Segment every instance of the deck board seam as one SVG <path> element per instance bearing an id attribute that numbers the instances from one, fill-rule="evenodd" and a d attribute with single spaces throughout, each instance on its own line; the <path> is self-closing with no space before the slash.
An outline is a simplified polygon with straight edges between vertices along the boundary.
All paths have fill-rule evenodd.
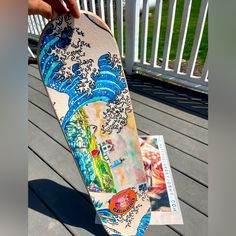
<path id="1" fill-rule="evenodd" d="M 148 120 L 160 125 L 166 128 L 182 135 L 187 137 L 200 143 L 204 145 L 208 146 L 208 144 L 204 142 L 194 138 L 188 135 L 174 129 L 160 123 L 149 118 L 142 115 L 141 114 L 134 111 L 134 114 L 136 114 Z M 30 88 L 38 92 L 48 98 L 48 96 L 40 91 L 36 89 L 29 85 Z M 39 108 L 39 106 L 34 103 L 33 102 L 29 100 L 32 103 Z M 47 114 L 48 112 L 44 110 Z"/>
<path id="2" fill-rule="evenodd" d="M 90 200 L 90 199 L 86 197 L 77 190 L 76 187 L 75 187 L 64 177 L 53 167 L 38 154 L 32 147 L 28 146 L 29 149 L 43 162 L 54 172 L 61 178 L 74 190 L 88 203 L 91 205 L 93 205 Z M 78 174 L 80 174 L 79 172 L 78 170 Z"/>
<path id="3" fill-rule="evenodd" d="M 197 160 L 202 162 L 208 165 L 208 162 L 205 161 L 200 159 L 197 157 L 195 157 L 195 156 L 180 149 L 172 145 L 165 141 L 165 144 L 167 144 L 173 148 L 190 156 L 194 158 L 194 159 L 198 159 Z M 145 134 L 146 135 L 150 135 L 150 134 L 144 131 L 139 128 L 137 128 L 137 130 Z"/>
<path id="4" fill-rule="evenodd" d="M 38 69 L 38 68 L 37 64 L 36 66 L 32 64 L 29 65 L 29 66 L 34 68 L 37 69 Z"/>
<path id="5" fill-rule="evenodd" d="M 33 152 L 46 164 L 55 172 L 69 184 L 70 184 L 70 186 L 74 188 L 75 190 L 76 188 L 72 186 L 74 185 L 72 185 L 59 173 L 48 163 L 41 157 L 40 156 L 40 155 L 29 146 L 30 150 Z M 184 202 L 184 203 L 190 207 L 191 207 L 200 213 L 202 213 L 202 211 L 197 209 L 198 208 L 194 207 L 189 203 L 184 200 L 182 200 L 182 199 L 178 197 L 179 199 L 180 200 Z M 39 129 L 44 133 L 50 137 L 51 139 L 50 135 L 48 135 L 45 131 L 41 130 L 41 128 L 38 128 L 38 127 L 36 124 L 35 126 Z M 61 144 L 53 138 L 52 139 L 61 146 L 65 148 L 64 145 Z M 30 121 L 30 124 L 31 122 L 34 126 L 34 124 Z M 67 149 L 66 149 L 67 151 L 69 150 Z M 177 170 L 176 170 L 176 171 L 180 172 Z M 77 192 L 79 191 L 77 190 L 76 190 Z M 69 152 L 71 153 L 70 150 Z"/>
<path id="6" fill-rule="evenodd" d="M 181 105 L 182 104 L 177 104 L 173 102 L 171 102 L 162 98 L 159 98 L 157 99 L 161 101 L 165 103 L 164 104 L 171 106 L 177 109 L 178 109 L 178 106 L 181 107 L 182 111 L 189 113 L 187 112 L 189 112 L 193 115 L 195 115 L 199 117 L 200 116 L 202 118 L 207 120 L 207 116 L 206 116 L 202 113 L 197 111 L 193 111 L 193 110 Z M 149 98 L 155 100 L 155 98 L 146 92 L 144 90 L 143 92 L 142 90 L 143 94 L 140 94 L 141 91 L 140 90 L 132 88 L 133 87 L 129 86 L 129 90 L 138 94 L 144 96 L 144 94 Z"/>
<path id="7" fill-rule="evenodd" d="M 193 155 L 186 152 L 172 145 L 165 141 L 166 144 L 175 149 L 192 157 L 206 164 L 207 166 L 208 164 L 208 163 L 202 160 L 197 157 L 193 156 Z M 46 113 L 52 117 L 57 120 L 57 118 L 48 112 L 46 111 L 42 108 L 34 103 L 35 102 L 30 101 L 28 101 L 42 111 Z M 137 129 L 137 130 L 142 132 L 143 133 L 147 135 L 149 135 L 148 133 L 138 128 Z M 49 134 L 44 131 L 39 127 L 38 128 L 44 132 L 53 139 L 55 139 L 49 135 Z M 36 126 L 37 125 L 33 123 L 33 121 L 28 120 L 32 123 Z M 63 147 L 65 147 L 64 145 Z"/>
<path id="8" fill-rule="evenodd" d="M 36 127 L 41 131 L 44 133 L 53 140 L 61 146 L 71 153 L 70 149 L 69 149 L 53 137 L 32 121 L 29 118 L 28 120 L 29 122 Z M 180 173 L 191 179 L 196 182 L 208 188 L 208 186 L 200 181 L 179 170 L 171 165 L 171 167 Z M 33 103 L 32 102 L 30 102 L 34 105 L 43 111 L 45 111 Z M 50 113 L 46 113 L 49 115 L 56 120 L 56 117 L 52 116 Z M 169 144 L 167 144 L 173 148 L 176 148 L 174 147 Z"/>
<path id="9" fill-rule="evenodd" d="M 88 199 L 82 195 L 80 193 L 72 184 L 68 181 L 59 173 L 49 164 L 36 152 L 29 146 L 28 147 L 34 154 L 38 156 L 38 158 L 42 161 L 51 169 L 66 182 L 70 186 L 84 199 L 90 204 L 92 205 L 92 204 L 89 199 Z M 178 197 L 179 201 L 182 202 L 197 212 L 203 215 L 207 218 L 208 218 L 208 216 L 200 210 L 199 210 L 195 207 L 188 203 L 184 200 L 182 198 Z"/>
<path id="10" fill-rule="evenodd" d="M 203 126 L 201 126 L 197 124 L 192 122 L 180 117 L 174 115 L 163 110 L 157 108 L 153 106 L 147 104 L 143 102 L 133 98 L 132 97 L 131 95 L 131 100 L 132 100 L 139 103 L 151 108 L 152 108 L 166 114 L 176 118 L 183 121 L 196 126 L 200 128 L 202 128 L 208 131 L 208 128 L 207 128 Z M 155 101 L 154 99 L 153 101 Z"/>
<path id="11" fill-rule="evenodd" d="M 44 112 L 57 120 L 56 114 L 55 116 L 49 112 L 45 110 L 38 105 L 33 102 L 30 100 L 28 100 L 28 102 L 35 106 L 39 109 L 43 111 Z"/>
<path id="12" fill-rule="evenodd" d="M 202 128 L 206 130 L 207 130 L 209 129 L 205 127 L 198 124 L 192 122 L 180 117 L 174 115 L 165 111 L 149 105 L 145 103 L 143 103 L 143 102 L 133 98 L 132 97 L 131 95 L 131 100 L 132 100 L 139 103 L 151 108 L 152 108 L 159 111 L 163 113 L 171 116 L 188 123 L 196 126 L 200 128 Z M 44 93 L 43 93 L 39 90 L 29 85 L 27 85 L 31 88 L 37 91 L 43 95 L 47 97 L 49 97 Z M 43 84 L 42 80 L 39 79 L 35 76 L 32 75 L 28 73 L 33 79 L 37 79 L 39 82 L 40 80 L 42 84 Z M 154 101 L 156 100 L 151 99 Z M 177 109 L 176 107 L 175 109 Z"/>
<path id="13" fill-rule="evenodd" d="M 46 97 L 48 97 L 46 94 L 39 90 L 35 88 L 30 85 L 28 85 L 28 87 L 38 92 Z"/>
<path id="14" fill-rule="evenodd" d="M 50 207 L 39 195 L 34 189 L 34 188 L 31 187 L 29 183 L 28 187 L 29 186 L 30 191 L 34 192 L 33 193 L 47 209 L 55 218 L 58 222 L 60 222 L 71 235 L 74 236 L 74 235 L 68 227 L 61 221 Z"/>
<path id="15" fill-rule="evenodd" d="M 189 206 L 203 215 L 208 218 L 208 215 L 200 210 L 201 209 L 198 209 L 194 206 L 192 204 L 188 203 L 180 197 L 177 198 L 184 203 Z"/>
<path id="16" fill-rule="evenodd" d="M 208 185 L 207 185 L 204 183 L 194 178 L 180 170 L 179 170 L 171 165 L 170 166 L 171 168 L 185 176 L 196 182 L 201 185 L 207 188 L 208 190 Z"/>
<path id="17" fill-rule="evenodd" d="M 33 78 L 38 80 L 39 81 L 43 81 L 41 79 L 34 75 L 33 75 L 29 72 L 28 71 L 28 76 L 34 77 Z"/>
<path id="18" fill-rule="evenodd" d="M 143 115 L 138 113 L 134 111 L 134 114 L 136 114 L 146 119 L 162 126 L 175 132 L 182 135 L 187 137 L 204 145 L 208 146 L 208 144 L 200 140 L 194 138 L 188 135 L 174 129 L 160 123 L 156 121 L 154 121 L 154 120 L 144 116 Z"/>
<path id="19" fill-rule="evenodd" d="M 27 120 L 38 129 L 41 131 L 54 141 L 59 145 L 65 149 L 70 153 L 71 153 L 71 150 L 69 149 L 61 143 L 58 141 L 53 137 L 49 134 L 36 124 L 32 121 L 29 119 Z"/>
<path id="20" fill-rule="evenodd" d="M 180 236 L 184 236 L 184 234 L 183 234 L 172 226 L 170 225 L 165 225 L 176 233 L 180 235 Z"/>

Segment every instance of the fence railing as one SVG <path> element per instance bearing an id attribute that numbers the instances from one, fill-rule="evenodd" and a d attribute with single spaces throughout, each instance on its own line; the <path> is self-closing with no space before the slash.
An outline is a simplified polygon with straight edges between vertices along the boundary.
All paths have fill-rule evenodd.
<path id="1" fill-rule="evenodd" d="M 184 0 L 180 27 L 178 35 L 178 41 L 176 47 L 175 58 L 170 60 L 170 53 L 173 42 L 173 31 L 176 20 L 176 10 L 177 0 L 84 0 L 78 1 L 80 9 L 91 11 L 101 17 L 108 25 L 116 37 L 121 56 L 124 62 L 124 66 L 127 74 L 139 73 L 154 77 L 207 93 L 208 91 L 208 73 L 207 52 L 203 62 L 199 67 L 197 60 L 207 16 L 208 8 L 208 0 L 195 0 L 201 2 L 197 19 L 195 26 L 195 32 L 192 44 L 191 52 L 188 59 L 184 58 L 184 53 L 192 8 L 192 4 L 194 0 Z M 48 20 L 40 16 L 35 16 L 28 16 L 28 35 L 37 39 Z M 168 7 L 167 20 L 165 28 L 165 35 L 164 44 L 161 49 L 160 41 L 161 29 L 164 8 L 163 4 L 167 4 L 168 1 Z M 150 22 L 150 13 L 154 14 L 153 22 Z M 196 76 L 195 72 L 196 67 L 198 67 L 198 72 Z M 162 50 L 162 55 L 159 54 Z M 149 49 L 149 56 L 147 52 Z"/>

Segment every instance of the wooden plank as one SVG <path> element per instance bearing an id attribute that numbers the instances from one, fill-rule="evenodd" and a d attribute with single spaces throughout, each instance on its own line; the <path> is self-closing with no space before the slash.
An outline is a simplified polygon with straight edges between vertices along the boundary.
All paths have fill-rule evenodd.
<path id="1" fill-rule="evenodd" d="M 160 134 L 164 136 L 165 138 L 165 142 L 178 149 L 202 161 L 206 163 L 207 163 L 208 160 L 207 153 L 208 150 L 207 145 L 202 144 L 197 141 L 185 136 L 178 133 L 174 131 L 160 125 L 141 116 L 137 114 L 135 114 L 136 123 L 138 128 L 148 134 Z"/>
<path id="2" fill-rule="evenodd" d="M 68 182 L 73 183 L 73 187 L 79 191 L 87 194 L 87 191 L 71 154 L 70 152 L 61 146 L 47 135 L 40 130 L 29 122 L 28 125 L 29 134 L 28 135 L 29 139 L 28 144 L 29 142 L 29 147 L 33 149 L 37 154 L 41 156 L 44 161 L 53 168 Z"/>
<path id="3" fill-rule="evenodd" d="M 168 17 L 167 28 L 165 37 L 165 41 L 163 54 L 163 58 L 162 67 L 164 70 L 168 69 L 169 61 L 169 57 L 171 46 L 173 31 L 175 16 L 176 8 L 176 4 L 177 0 L 170 0 L 169 2 L 168 13 Z"/>
<path id="4" fill-rule="evenodd" d="M 95 215 L 95 211 L 91 203 L 88 202 L 83 196 L 83 194 L 76 191 L 50 168 L 33 153 L 34 152 L 29 151 L 29 186 L 34 190 L 53 212 L 63 224 L 65 224 L 70 231 L 75 235 L 85 236 L 92 235 L 105 235 L 105 231 L 101 225 L 95 225 L 94 222 Z"/>
<path id="5" fill-rule="evenodd" d="M 30 102 L 39 107 L 43 109 L 48 113 L 54 117 L 56 118 L 56 116 L 51 104 L 48 98 L 44 95 L 43 95 L 37 91 L 29 87 L 28 89 L 28 93 L 30 100 Z"/>
<path id="6" fill-rule="evenodd" d="M 179 171 L 199 182 L 206 186 L 208 186 L 208 166 L 206 163 L 200 162 L 200 161 L 185 153 L 184 153 L 177 149 L 167 144 L 166 145 L 167 151 L 171 166 L 178 170 Z"/>
<path id="7" fill-rule="evenodd" d="M 28 67 L 28 74 L 29 74 L 41 80 L 40 74 L 38 69 L 30 65 Z"/>
<path id="8" fill-rule="evenodd" d="M 184 225 L 174 225 L 170 226 L 172 227 L 183 235 L 190 236 L 208 236 L 208 218 L 199 212 L 194 210 L 188 205 L 181 201 L 180 200 L 180 205 L 183 217 Z"/>
<path id="9" fill-rule="evenodd" d="M 167 144 L 167 149 L 172 166 L 177 169 L 189 176 L 197 180 L 205 185 L 207 185 L 207 166 L 206 164 L 195 159 L 191 156 L 186 154 L 175 148 Z M 54 117 L 56 117 L 48 98 L 44 96 L 38 92 L 30 88 L 29 89 L 29 100 L 37 105 L 41 108 L 46 111 Z M 42 85 L 41 81 L 34 79 L 30 79 L 30 81 L 33 81 Z M 45 93 L 47 92 L 44 89 Z"/>
<path id="10" fill-rule="evenodd" d="M 202 213 L 206 215 L 208 214 L 208 188 L 200 184 L 189 178 L 177 171 L 173 169 L 172 168 L 172 172 L 177 192 L 179 198 Z"/>
<path id="11" fill-rule="evenodd" d="M 95 235 L 106 235 L 102 227 L 94 224 L 95 215 L 95 211 L 91 205 L 77 192 L 61 178 L 35 155 L 32 151 L 29 151 L 29 177 L 31 181 L 29 183 L 30 187 L 34 189 L 47 204 L 54 213 L 68 228 L 74 235 L 82 236 Z M 165 226 L 150 226 L 148 230 L 145 235 L 149 236 L 154 235 L 155 232 L 158 231 L 158 235 L 163 236 L 178 236 L 178 234 L 169 228 Z M 42 212 L 40 208 L 34 209 L 44 214 L 48 213 L 44 211 Z M 36 225 L 36 221 L 33 221 L 34 227 L 40 227 L 40 225 Z M 54 235 L 52 234 L 40 234 L 43 235 Z M 37 234 L 32 234 L 34 236 Z"/>
<path id="12" fill-rule="evenodd" d="M 150 225 L 145 233 L 145 236 L 152 236 L 156 235 L 161 236 L 174 236 L 181 235 L 179 234 L 168 227 L 163 225 L 153 226 L 152 224 L 151 227 Z"/>
<path id="13" fill-rule="evenodd" d="M 208 186 L 208 165 L 194 158 L 193 158 L 185 153 L 167 144 L 166 143 L 166 147 L 170 163 L 172 169 L 175 169 L 196 181 L 204 185 L 204 186 Z M 138 129 L 138 134 L 141 135 L 148 135 L 142 131 Z"/>
<path id="14" fill-rule="evenodd" d="M 186 204 L 180 200 L 180 203 L 182 211 L 184 218 L 184 226 L 170 226 L 176 229 L 180 232 L 187 232 L 186 235 L 206 235 L 207 229 L 207 217 L 206 217 Z M 59 196 L 58 195 L 58 191 L 52 190 L 52 188 L 46 189 L 41 189 L 46 186 L 44 181 L 42 184 L 41 182 L 41 188 L 36 183 L 35 189 L 40 190 L 42 194 L 46 194 L 47 195 L 45 200 L 48 201 L 46 202 L 51 201 L 55 202 L 55 197 Z M 46 175 L 45 176 L 44 171 L 42 166 L 35 166 L 32 171 L 34 179 L 43 179 L 55 181 L 55 179 L 52 173 L 48 174 L 50 175 Z M 156 229 L 157 231 L 161 232 L 163 227 L 167 230 L 171 230 L 165 227 L 164 227 L 157 226 L 158 227 L 150 227 L 151 232 L 155 232 Z M 65 199 L 71 199 L 67 197 L 63 196 L 64 200 L 58 202 L 65 202 Z M 32 168 L 32 164 L 33 163 L 29 162 L 29 168 L 33 169 Z M 57 205 L 56 210 L 56 211 L 60 211 L 61 206 L 59 206 L 59 210 Z M 78 217 L 82 214 L 83 214 L 83 210 L 79 210 L 80 213 Z M 160 232 L 160 236 L 161 235 L 173 235 L 171 234 L 162 234 Z M 198 230 L 197 232 L 198 227 L 201 234 L 197 234 Z M 56 196 L 50 196 L 53 192 Z M 64 208 L 68 209 L 68 206 L 64 206 Z M 77 196 L 77 201 L 81 202 L 78 198 Z M 73 206 L 73 210 L 74 209 L 78 208 L 76 207 Z M 153 235 L 152 233 L 148 234 L 149 236 Z M 194 223 L 194 225 L 192 225 L 192 220 Z M 70 172 L 73 173 L 73 170 Z M 29 172 L 29 176 L 31 175 Z M 69 191 L 68 189 L 65 191 Z M 65 221 L 62 222 L 66 223 Z M 67 200 L 66 203 L 68 203 Z M 69 209 L 70 211 L 70 206 Z"/>
<path id="15" fill-rule="evenodd" d="M 162 112 L 151 107 L 146 106 L 139 102 L 133 100 L 132 102 L 134 111 L 137 114 L 144 116 L 144 117 L 149 119 L 156 123 L 158 123 L 161 125 L 174 130 L 175 131 L 204 143 L 204 144 L 208 144 L 208 131 L 205 129 L 195 125 L 179 119 L 168 114 L 166 114 Z"/>
<path id="16" fill-rule="evenodd" d="M 149 7 L 148 0 L 144 0 L 143 2 L 142 19 L 142 24 L 141 47 L 141 51 L 140 62 L 143 64 L 147 63 L 146 62 L 147 46 L 148 28 L 148 23 L 149 11 Z"/>
<path id="17" fill-rule="evenodd" d="M 196 229 L 200 228 L 199 229 L 201 233 L 202 231 L 202 235 L 208 235 L 204 233 L 207 231 L 207 227 L 205 227 L 207 220 L 207 218 L 203 215 L 189 206 L 180 201 L 182 208 L 184 219 L 185 224 L 182 228 L 182 226 L 170 226 L 173 227 L 180 232 L 185 233 L 187 234 L 185 235 L 198 235 Z M 39 130 L 41 134 L 41 139 L 38 139 L 34 140 L 34 146 L 41 154 L 45 154 L 47 156 L 47 160 L 49 159 L 50 163 L 52 163 L 51 159 L 55 156 L 51 154 L 51 157 L 47 155 L 48 152 L 47 147 L 48 149 L 48 144 L 52 143 L 53 140 L 46 142 L 51 139 L 45 134 L 41 131 Z M 68 168 L 66 172 L 62 170 L 64 168 L 58 168 L 63 177 L 64 177 L 64 173 L 66 177 L 71 183 L 71 176 L 70 176 L 74 171 L 69 170 L 72 168 Z M 171 157 L 175 158 L 176 156 L 183 159 L 182 163 L 183 163 L 185 159 L 181 157 L 182 152 L 181 151 L 174 148 L 174 147 L 170 146 L 173 150 L 173 155 L 171 155 Z M 41 144 L 42 140 L 46 140 L 44 149 L 41 145 L 41 147 L 36 147 Z M 187 220 L 194 218 L 195 220 L 195 225 L 193 226 L 190 224 L 192 223 Z M 195 162 L 199 162 L 198 160 L 194 159 L 190 156 L 186 155 L 186 159 L 191 160 L 191 159 L 197 161 Z M 56 145 L 54 143 L 54 147 L 57 151 L 59 144 L 54 141 Z M 48 100 L 47 97 L 41 94 L 42 97 L 46 97 L 44 101 Z M 62 150 L 59 148 L 60 150 L 56 156 L 61 155 L 60 151 Z M 180 166 L 182 164 L 177 162 L 177 158 L 176 161 Z M 169 152 L 170 152 L 167 146 L 169 156 L 170 156 Z M 178 153 L 179 151 L 179 156 L 174 154 Z M 36 80 L 35 78 L 31 78 L 32 80 Z M 42 100 L 42 104 L 46 104 Z M 32 140 L 32 137 L 29 137 L 30 140 Z M 50 105 L 49 101 L 47 105 Z M 168 233 L 164 235 L 170 235 Z M 44 134 L 42 138 L 42 133 Z M 158 232 L 159 230 L 159 225 L 158 227 Z M 61 154 L 64 156 L 66 155 Z M 177 190 L 179 194 L 178 190 L 180 187 Z M 38 84 L 38 82 L 35 83 Z M 32 131 L 35 132 L 35 130 Z M 155 232 L 154 229 L 153 232 Z M 41 89 L 43 88 L 42 86 Z M 171 163 L 172 165 L 172 160 Z M 149 234 L 152 235 L 154 234 Z"/>
<path id="18" fill-rule="evenodd" d="M 132 102 L 134 110 L 134 112 L 147 118 L 159 123 L 160 124 L 168 128 L 168 127 L 188 136 L 198 140 L 207 144 L 208 143 L 208 139 L 207 137 L 208 133 L 206 129 L 200 127 L 193 124 L 189 123 L 165 113 L 162 112 L 151 107 L 146 106 L 141 103 L 134 100 Z M 33 90 L 34 89 L 29 88 L 29 97 L 32 98 L 31 101 L 36 104 L 38 103 L 43 109 L 43 106 L 45 110 L 51 112 L 51 114 L 55 114 L 51 111 L 51 104 L 47 101 L 48 99 L 43 98 L 38 92 Z M 40 81 L 35 80 L 37 81 L 32 80 L 29 84 L 34 87 L 38 86 L 43 93 L 45 93 L 45 90 L 42 83 L 40 87 Z"/>
<path id="19" fill-rule="evenodd" d="M 71 233 L 63 226 L 64 225 L 57 220 L 56 220 L 54 215 L 49 210 L 41 201 L 32 191 L 30 188 L 28 191 L 28 207 L 29 205 L 28 214 L 28 236 L 40 236 L 44 235 L 57 236 L 71 236 Z"/>
<path id="20" fill-rule="evenodd" d="M 178 186 L 181 190 L 181 195 L 180 195 L 182 199 L 185 199 L 185 201 L 197 208 L 206 214 L 207 205 L 206 200 L 207 202 L 207 188 L 199 184 L 183 175 L 184 174 L 177 173 L 174 170 L 175 176 L 176 174 L 175 182 L 178 183 Z M 62 136 L 62 132 L 55 119 L 49 115 L 33 105 L 29 104 L 29 119 L 46 133 L 51 136 L 51 137 L 62 145 L 66 147 L 66 142 L 63 135 Z M 57 169 L 57 166 L 55 166 L 55 169 Z M 186 191 L 187 188 L 189 192 Z M 178 192 L 178 187 L 177 190 Z"/>
<path id="21" fill-rule="evenodd" d="M 63 133 L 60 126 L 56 119 L 55 119 L 48 114 L 44 112 L 34 105 L 30 103 L 28 105 L 28 116 L 29 120 L 45 131 L 52 137 L 56 139 L 59 143 L 67 149 L 70 150 L 68 146 Z"/>
<path id="22" fill-rule="evenodd" d="M 177 73 L 179 73 L 181 65 L 182 58 L 185 44 L 187 32 L 189 22 L 190 14 L 191 10 L 192 0 L 185 0 L 184 5 L 183 14 L 182 19 L 180 32 L 177 49 L 175 65 L 174 70 Z"/>
<path id="23" fill-rule="evenodd" d="M 192 115 L 188 113 L 162 103 L 149 98 L 138 94 L 133 92 L 130 92 L 131 98 L 132 100 L 141 102 L 146 105 L 154 108 L 171 115 L 183 120 L 184 120 L 190 123 L 195 124 L 199 126 L 207 129 L 208 127 L 208 121 L 205 119 Z"/>
<path id="24" fill-rule="evenodd" d="M 163 1 L 161 0 L 157 0 L 156 3 L 155 12 L 154 23 L 155 21 L 153 36 L 152 47 L 151 62 L 151 66 L 155 67 L 156 65 L 157 58 L 158 52 L 159 41 L 160 33 L 161 20 L 162 10 L 162 5 Z"/>
<path id="25" fill-rule="evenodd" d="M 188 113 L 162 103 L 149 98 L 130 91 L 131 99 L 135 101 L 137 101 L 143 104 L 159 110 L 163 112 L 171 115 L 177 118 L 181 119 L 190 123 L 195 124 L 203 128 L 207 129 L 208 127 L 208 121 L 205 119 L 192 115 Z M 41 86 L 38 81 L 36 82 L 35 83 L 34 78 L 29 78 L 29 82 L 31 86 L 37 89 L 46 94 L 45 91 L 43 84 Z M 37 76 L 38 71 L 34 68 L 36 67 L 29 66 L 29 69 L 30 75 Z"/>
<path id="26" fill-rule="evenodd" d="M 37 80 L 39 79 L 34 78 L 30 75 L 28 75 L 28 86 L 34 89 L 39 91 L 45 95 L 47 96 L 46 90 L 42 82 L 43 81 Z"/>

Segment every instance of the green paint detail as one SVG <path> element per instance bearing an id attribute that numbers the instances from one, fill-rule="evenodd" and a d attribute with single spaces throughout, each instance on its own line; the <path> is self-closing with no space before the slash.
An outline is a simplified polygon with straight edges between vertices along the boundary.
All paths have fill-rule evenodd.
<path id="1" fill-rule="evenodd" d="M 104 191 L 107 192 L 111 192 L 115 193 L 117 192 L 115 186 L 112 174 L 109 165 L 106 161 L 104 161 L 102 156 L 100 153 L 99 155 L 92 159 L 92 169 L 94 170 L 95 174 L 95 179 L 93 183 L 89 186 L 87 187 L 92 187 L 93 184 L 95 184 Z M 82 138 L 81 136 L 77 137 L 78 141 L 83 139 L 84 137 L 87 142 L 87 148 L 86 146 L 87 152 L 91 154 L 93 150 L 99 150 L 99 148 L 95 135 L 92 133 L 90 124 L 88 120 L 88 117 L 86 113 L 83 108 L 80 108 L 73 116 L 71 119 L 72 122 L 77 122 L 78 126 L 80 126 L 84 133 Z"/>

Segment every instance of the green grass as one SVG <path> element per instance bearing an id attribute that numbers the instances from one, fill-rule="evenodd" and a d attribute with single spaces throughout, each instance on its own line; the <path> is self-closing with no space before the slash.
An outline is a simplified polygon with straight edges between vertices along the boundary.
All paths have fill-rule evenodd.
<path id="1" fill-rule="evenodd" d="M 199 0 L 193 0 L 192 5 L 189 23 L 184 51 L 183 55 L 183 59 L 189 60 L 193 43 L 199 13 L 201 1 Z M 184 4 L 184 0 L 178 0 L 177 2 L 176 9 L 175 22 L 174 26 L 171 46 L 170 55 L 170 60 L 174 60 L 176 56 L 178 41 L 180 30 L 183 11 Z M 160 33 L 159 45 L 158 54 L 158 58 L 163 58 L 163 53 L 165 40 L 165 36 L 167 25 L 168 16 L 169 0 L 163 0 L 163 4 L 161 24 Z M 208 22 L 206 19 L 206 22 L 200 47 L 197 60 L 200 65 L 204 63 L 206 56 L 208 48 Z M 154 22 L 155 8 L 150 10 L 151 15 L 149 18 L 148 32 L 147 49 L 147 61 L 149 61 L 151 57 L 152 44 L 153 36 Z M 118 34 L 116 24 L 115 25 L 115 37 Z M 125 40 L 125 21 L 124 23 L 124 42 Z M 139 41 L 139 49 L 141 46 L 140 39 Z M 142 24 L 140 19 L 140 30 Z M 141 29 L 140 32 L 139 39 L 141 38 Z"/>

